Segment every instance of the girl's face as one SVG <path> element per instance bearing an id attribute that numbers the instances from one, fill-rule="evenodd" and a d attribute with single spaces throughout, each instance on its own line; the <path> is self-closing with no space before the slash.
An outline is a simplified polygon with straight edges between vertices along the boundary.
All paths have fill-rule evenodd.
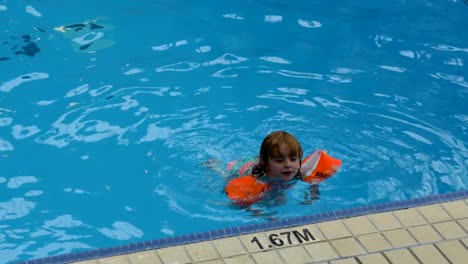
<path id="1" fill-rule="evenodd" d="M 297 174 L 299 170 L 300 165 L 300 161 L 299 157 L 292 155 L 291 150 L 287 144 L 281 144 L 279 148 L 279 156 L 275 157 L 269 157 L 269 165 L 267 173 L 270 181 L 275 182 L 286 182 L 292 180 Z"/>

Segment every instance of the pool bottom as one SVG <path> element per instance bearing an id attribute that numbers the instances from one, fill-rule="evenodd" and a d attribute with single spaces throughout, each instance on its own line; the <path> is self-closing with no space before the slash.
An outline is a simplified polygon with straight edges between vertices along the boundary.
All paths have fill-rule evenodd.
<path id="1" fill-rule="evenodd" d="M 245 257 L 252 263 L 260 263 L 276 256 L 283 263 L 288 263 L 288 253 L 295 252 L 290 256 L 301 257 L 300 263 L 331 261 L 348 258 L 352 261 L 361 256 L 369 258 L 384 258 L 388 263 L 392 263 L 389 256 L 393 254 L 406 254 L 405 256 L 418 259 L 431 258 L 426 252 L 432 252 L 435 246 L 446 263 L 455 262 L 449 258 L 462 259 L 468 257 L 468 240 L 467 236 L 468 210 L 468 190 L 450 193 L 435 195 L 407 200 L 360 207 L 280 220 L 266 223 L 240 226 L 192 234 L 147 241 L 109 248 L 99 249 L 31 260 L 18 263 L 67 263 L 85 261 L 84 263 L 103 263 L 172 263 L 171 256 L 186 256 L 174 262 L 190 263 L 215 259 L 220 261 L 215 263 L 230 263 L 238 257 Z M 235 238 L 234 243 L 240 243 L 246 254 L 229 255 L 225 258 L 219 248 L 223 248 L 222 242 L 229 238 Z M 445 244 L 436 247 L 436 243 L 453 243 L 447 248 L 460 248 L 456 253 L 445 253 L 441 249 Z M 458 209 L 446 209 L 451 207 L 436 205 L 449 202 L 457 203 Z M 419 217 L 423 220 L 420 224 L 407 226 L 404 221 L 413 221 Z M 404 215 L 409 211 L 415 214 L 408 219 L 398 218 L 395 212 Z M 328 258 L 313 258 L 319 252 L 330 252 Z M 145 259 L 144 255 L 155 261 L 141 262 L 132 259 Z M 414 246 L 415 250 L 397 251 L 410 245 Z M 402 240 L 398 242 L 393 242 L 386 236 L 395 237 L 395 241 Z M 403 209 L 419 208 L 414 212 Z M 318 245 L 325 248 L 311 250 Z M 368 231 L 352 231 L 364 228 Z M 349 263 L 365 263 L 361 260 Z M 450 235 L 446 235 L 443 230 L 448 230 Z M 212 243 L 221 243 L 218 248 Z M 374 246 L 384 244 L 380 249 Z M 386 251 L 395 253 L 382 254 Z M 209 256 L 199 258 L 204 254 Z M 236 248 L 231 245 L 227 248 Z"/>

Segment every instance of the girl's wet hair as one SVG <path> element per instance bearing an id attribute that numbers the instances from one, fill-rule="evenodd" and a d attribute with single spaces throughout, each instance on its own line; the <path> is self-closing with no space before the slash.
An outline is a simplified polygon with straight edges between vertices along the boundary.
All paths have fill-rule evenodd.
<path id="1" fill-rule="evenodd" d="M 260 151 L 259 162 L 253 167 L 252 172 L 253 176 L 259 177 L 266 174 L 269 167 L 269 160 L 280 156 L 280 145 L 285 144 L 290 148 L 291 152 L 291 156 L 298 157 L 301 163 L 303 153 L 302 148 L 300 144 L 296 138 L 291 134 L 287 132 L 283 131 L 275 131 L 266 136 L 261 145 Z M 297 173 L 300 174 L 300 172 Z"/>

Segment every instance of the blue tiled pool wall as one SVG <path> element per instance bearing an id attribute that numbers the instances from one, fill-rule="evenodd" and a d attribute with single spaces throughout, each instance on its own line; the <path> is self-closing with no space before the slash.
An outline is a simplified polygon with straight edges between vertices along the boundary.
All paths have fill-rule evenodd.
<path id="1" fill-rule="evenodd" d="M 40 263 L 44 264 L 55 263 L 62 263 L 82 261 L 138 252 L 140 251 L 156 249 L 199 242 L 228 237 L 241 235 L 281 228 L 285 228 L 346 218 L 395 210 L 403 209 L 468 198 L 468 190 L 428 196 L 424 197 L 401 201 L 390 202 L 381 204 L 365 206 L 349 209 L 339 210 L 306 216 L 290 218 L 264 223 L 239 226 L 221 229 L 205 232 L 171 237 L 155 240 L 151 240 L 114 247 L 60 255 L 51 257 L 40 258 L 18 263 L 19 264 L 35 264 Z"/>

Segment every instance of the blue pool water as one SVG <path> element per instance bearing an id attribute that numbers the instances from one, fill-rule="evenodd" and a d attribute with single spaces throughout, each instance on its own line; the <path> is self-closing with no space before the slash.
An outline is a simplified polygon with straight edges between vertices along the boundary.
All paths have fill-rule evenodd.
<path id="1" fill-rule="evenodd" d="M 468 85 L 466 65 L 468 61 L 468 6 L 462 1 L 451 0 L 421 1 L 171 1 L 167 0 L 107 1 L 52 1 L 0 0 L 0 264 L 97 248 L 110 247 L 140 241 L 290 217 L 467 189 L 468 181 Z M 266 134 L 277 129 L 286 130 L 297 136 L 307 153 L 320 148 L 343 160 L 342 170 L 321 185 L 320 200 L 304 204 L 307 185 L 300 182 L 287 191 L 287 200 L 282 203 L 261 203 L 246 211 L 231 206 L 223 193 L 224 180 L 201 164 L 212 157 L 225 162 L 257 154 L 261 141 Z"/>

